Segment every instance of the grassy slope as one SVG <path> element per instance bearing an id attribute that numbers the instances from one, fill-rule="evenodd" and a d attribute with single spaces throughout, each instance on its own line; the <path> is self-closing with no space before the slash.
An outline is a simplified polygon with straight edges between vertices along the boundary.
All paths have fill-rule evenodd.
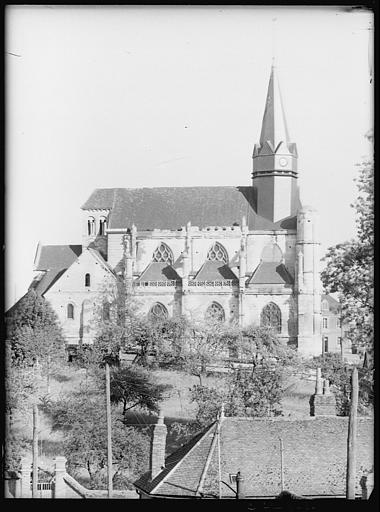
<path id="1" fill-rule="evenodd" d="M 199 383 L 199 379 L 194 376 L 187 375 L 179 372 L 166 370 L 153 371 L 159 382 L 171 385 L 171 389 L 168 393 L 162 405 L 162 409 L 168 425 L 175 421 L 184 422 L 195 418 L 196 408 L 194 404 L 190 403 L 189 391 L 192 386 Z M 283 416 L 298 418 L 309 416 L 309 399 L 314 390 L 314 381 L 294 377 L 288 384 L 282 402 Z M 52 467 L 54 457 L 63 453 L 62 446 L 63 432 L 52 432 L 48 416 L 47 418 L 42 412 L 39 419 L 39 434 L 41 450 L 40 455 L 41 465 L 46 468 Z M 86 371 L 68 367 L 54 375 L 51 379 L 49 396 L 54 399 L 65 393 L 79 389 L 81 384 L 86 382 Z M 133 410 L 128 415 L 129 423 L 152 425 L 157 421 L 155 417 Z M 31 439 L 32 433 L 32 417 L 31 413 L 23 418 L 19 425 L 20 432 Z M 169 434 L 168 439 L 168 452 L 174 451 L 179 445 L 179 440 Z M 208 376 L 203 383 L 210 385 L 217 385 L 217 379 Z M 46 382 L 41 381 L 41 395 L 46 394 Z"/>

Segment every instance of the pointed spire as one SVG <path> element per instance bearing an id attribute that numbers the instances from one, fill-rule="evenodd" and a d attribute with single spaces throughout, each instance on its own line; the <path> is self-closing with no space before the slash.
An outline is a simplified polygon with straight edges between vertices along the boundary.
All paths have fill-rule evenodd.
<path id="1" fill-rule="evenodd" d="M 261 147 L 267 141 L 275 150 L 280 142 L 290 143 L 290 139 L 288 130 L 286 120 L 281 93 L 277 76 L 275 62 L 273 57 L 272 62 L 271 73 L 269 82 L 265 109 L 264 113 L 260 138 L 260 143 Z"/>

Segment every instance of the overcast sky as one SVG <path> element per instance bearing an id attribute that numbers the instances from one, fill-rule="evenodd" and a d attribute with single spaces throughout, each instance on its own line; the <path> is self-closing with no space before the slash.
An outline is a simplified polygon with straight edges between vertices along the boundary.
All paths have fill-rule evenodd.
<path id="1" fill-rule="evenodd" d="M 361 10 L 309 7 L 77 7 L 7 6 L 6 18 L 6 308 L 24 294 L 33 276 L 32 265 L 38 240 L 46 244 L 81 244 L 81 206 L 95 188 L 124 187 L 247 185 L 251 184 L 252 150 L 259 138 L 272 57 L 274 51 L 291 139 L 298 145 L 301 200 L 320 211 L 321 256 L 329 246 L 353 237 L 355 231 L 354 212 L 350 206 L 355 197 L 356 165 L 370 150 L 364 135 L 372 126 L 373 95 L 370 74 L 372 39 L 372 12 Z"/>

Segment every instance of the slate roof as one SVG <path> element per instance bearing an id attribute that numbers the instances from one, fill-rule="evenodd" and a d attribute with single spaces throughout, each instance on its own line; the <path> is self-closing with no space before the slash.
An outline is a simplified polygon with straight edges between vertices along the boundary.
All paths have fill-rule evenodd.
<path id="1" fill-rule="evenodd" d="M 67 269 L 53 269 L 51 270 L 46 270 L 43 274 L 38 276 L 34 278 L 28 289 L 34 289 L 40 296 L 47 292 L 50 287 L 60 278 Z"/>
<path id="2" fill-rule="evenodd" d="M 284 264 L 276 262 L 261 261 L 257 268 L 248 282 L 248 284 L 293 284 L 294 282 L 293 278 L 290 274 L 286 268 Z"/>
<path id="3" fill-rule="evenodd" d="M 304 497 L 343 496 L 345 491 L 348 417 L 326 416 L 303 419 L 263 418 L 248 418 L 226 417 L 222 422 L 220 432 L 221 480 L 230 484 L 229 475 L 241 471 L 245 479 L 246 495 L 253 498 L 275 497 L 281 492 L 279 439 L 283 439 L 285 490 Z M 136 482 L 136 486 L 156 496 L 195 496 L 207 458 L 210 453 L 210 463 L 207 470 L 203 488 L 204 496 L 218 497 L 218 471 L 217 448 L 210 452 L 211 443 L 216 427 L 214 422 L 207 431 L 198 436 L 189 444 L 170 455 L 166 460 L 167 467 L 150 483 L 147 474 Z M 374 427 L 372 418 L 357 418 L 357 459 L 356 494 L 361 494 L 360 480 L 365 472 L 373 471 Z M 234 493 L 223 484 L 223 497 L 234 497 Z"/>
<path id="4" fill-rule="evenodd" d="M 82 245 L 46 245 L 41 247 L 38 259 L 35 263 L 35 270 L 42 270 L 59 269 L 68 268 L 80 255 L 82 251 Z"/>
<path id="5" fill-rule="evenodd" d="M 161 281 L 176 280 L 180 280 L 180 277 L 174 269 L 173 267 L 164 262 L 151 262 L 139 277 L 136 281 L 138 282 L 143 281 Z"/>
<path id="6" fill-rule="evenodd" d="M 126 188 L 96 189 L 81 208 L 86 209 L 112 208 L 109 218 L 109 229 L 127 228 L 135 224 L 138 230 L 166 229 L 175 230 L 185 225 L 190 221 L 192 225 L 202 228 L 210 226 L 231 226 L 235 223 L 240 225 L 244 215 L 249 229 L 265 230 L 284 229 L 296 229 L 296 217 L 291 217 L 274 223 L 256 214 L 254 208 L 255 201 L 252 187 L 225 187 L 166 187 L 131 189 Z"/>
<path id="7" fill-rule="evenodd" d="M 338 313 L 340 310 L 340 306 L 339 302 L 330 295 L 328 294 L 322 294 L 321 297 L 321 302 L 326 299 L 329 305 L 329 311 L 334 313 Z"/>
<path id="8" fill-rule="evenodd" d="M 218 261 L 206 261 L 199 270 L 194 278 L 195 281 L 201 281 L 208 280 L 212 281 L 221 280 L 234 280 L 238 279 L 230 267 L 222 262 Z"/>

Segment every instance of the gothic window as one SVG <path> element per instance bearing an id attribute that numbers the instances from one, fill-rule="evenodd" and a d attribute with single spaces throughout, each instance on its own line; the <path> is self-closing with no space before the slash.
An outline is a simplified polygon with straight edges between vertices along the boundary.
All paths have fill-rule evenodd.
<path id="1" fill-rule="evenodd" d="M 167 319 L 168 317 L 168 312 L 166 308 L 163 304 L 156 302 L 151 308 L 148 315 L 151 321 L 162 321 Z"/>
<path id="2" fill-rule="evenodd" d="M 91 280 L 90 275 L 89 273 L 86 273 L 85 278 L 85 287 L 90 287 Z"/>
<path id="3" fill-rule="evenodd" d="M 327 301 L 323 301 L 322 304 L 322 311 L 327 311 L 329 310 L 328 303 Z"/>
<path id="4" fill-rule="evenodd" d="M 209 249 L 207 256 L 207 260 L 212 261 L 220 261 L 225 263 L 226 265 L 228 262 L 228 256 L 226 251 L 222 245 L 217 242 Z"/>
<path id="5" fill-rule="evenodd" d="M 275 303 L 271 302 L 264 307 L 261 313 L 261 326 L 273 328 L 277 333 L 281 333 L 281 312 L 279 307 Z"/>
<path id="6" fill-rule="evenodd" d="M 174 260 L 173 255 L 171 250 L 166 244 L 162 243 L 161 243 L 159 247 L 156 248 L 153 255 L 153 262 L 163 262 L 169 264 L 167 265 L 172 265 Z"/>
<path id="7" fill-rule="evenodd" d="M 105 235 L 105 231 L 107 226 L 107 221 L 105 217 L 100 217 L 99 224 L 99 235 Z"/>
<path id="8" fill-rule="evenodd" d="M 70 303 L 67 306 L 67 318 L 70 319 L 74 319 L 74 305 Z"/>
<path id="9" fill-rule="evenodd" d="M 88 231 L 88 235 L 90 236 L 95 234 L 95 221 L 94 217 L 90 217 L 89 216 L 87 225 Z"/>
<path id="10" fill-rule="evenodd" d="M 222 322 L 224 322 L 225 318 L 225 315 L 224 310 L 222 306 L 216 302 L 212 302 L 208 308 L 207 307 L 206 313 L 205 315 L 206 319 Z"/>

